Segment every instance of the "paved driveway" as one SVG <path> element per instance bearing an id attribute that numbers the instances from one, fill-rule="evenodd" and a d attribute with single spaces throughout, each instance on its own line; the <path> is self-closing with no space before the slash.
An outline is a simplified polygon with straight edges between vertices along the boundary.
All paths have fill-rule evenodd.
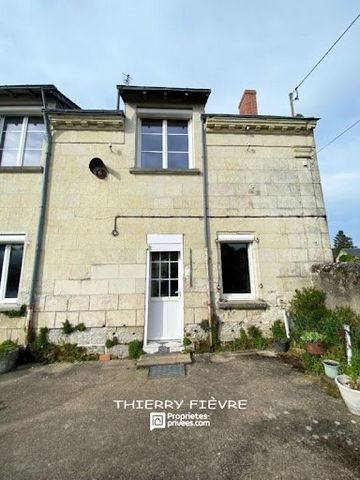
<path id="1" fill-rule="evenodd" d="M 19 369 L 0 377 L 0 478 L 13 480 L 142 479 L 292 479 L 347 480 L 360 478 L 360 418 L 349 414 L 341 400 L 327 396 L 311 379 L 277 359 L 233 354 L 199 355 L 189 368 L 187 378 L 148 379 L 146 370 L 136 370 L 132 361 L 92 362 L 77 364 L 62 364 Z M 149 430 L 149 410 L 119 409 L 113 400 L 184 400 L 184 404 L 177 413 L 209 413 L 210 426 L 177 427 Z M 190 400 L 209 400 L 247 400 L 247 410 L 221 408 L 222 404 L 213 410 L 190 409 Z"/>

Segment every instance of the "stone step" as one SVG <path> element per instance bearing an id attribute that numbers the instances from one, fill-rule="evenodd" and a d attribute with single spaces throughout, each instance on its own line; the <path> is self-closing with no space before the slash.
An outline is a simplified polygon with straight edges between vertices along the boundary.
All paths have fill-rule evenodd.
<path id="1" fill-rule="evenodd" d="M 140 357 L 140 358 L 137 362 L 137 368 L 147 368 L 153 366 L 163 365 L 186 364 L 191 364 L 192 362 L 190 353 L 156 353 L 154 354 L 146 354 Z"/>

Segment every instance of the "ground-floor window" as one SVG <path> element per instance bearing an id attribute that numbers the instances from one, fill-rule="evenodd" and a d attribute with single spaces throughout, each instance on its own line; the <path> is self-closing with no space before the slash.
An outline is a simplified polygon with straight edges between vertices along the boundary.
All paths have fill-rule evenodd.
<path id="1" fill-rule="evenodd" d="M 15 238 L 11 242 L 11 237 L 0 235 L 0 303 L 13 303 L 17 302 L 22 268 L 24 244 L 23 239 Z"/>
<path id="2" fill-rule="evenodd" d="M 222 297 L 226 299 L 238 300 L 255 298 L 253 271 L 253 255 L 252 250 L 253 236 L 249 235 L 218 235 L 219 244 L 221 288 Z"/>

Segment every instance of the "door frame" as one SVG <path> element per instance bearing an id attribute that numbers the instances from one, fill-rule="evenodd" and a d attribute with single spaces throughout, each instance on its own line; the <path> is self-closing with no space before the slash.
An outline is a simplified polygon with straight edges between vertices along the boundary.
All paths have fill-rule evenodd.
<path id="1" fill-rule="evenodd" d="M 146 260 L 146 276 L 145 280 L 146 284 L 145 295 L 145 306 L 144 329 L 144 351 L 152 352 L 151 348 L 148 349 L 149 344 L 148 339 L 149 307 L 151 287 L 150 282 L 150 253 L 153 251 L 178 251 L 179 253 L 178 275 L 179 299 L 179 323 L 180 321 L 179 330 L 181 333 L 180 339 L 181 345 L 183 344 L 184 334 L 184 266 L 183 243 L 183 234 L 148 234 L 147 237 Z"/>

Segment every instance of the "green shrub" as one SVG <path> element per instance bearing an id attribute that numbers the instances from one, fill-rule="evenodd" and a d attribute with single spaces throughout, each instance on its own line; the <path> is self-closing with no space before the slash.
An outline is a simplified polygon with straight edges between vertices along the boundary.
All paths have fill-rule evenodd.
<path id="1" fill-rule="evenodd" d="M 205 332 L 208 332 L 210 328 L 209 323 L 210 322 L 206 319 L 204 320 L 202 320 L 199 325 L 201 329 L 202 328 Z"/>
<path id="2" fill-rule="evenodd" d="M 352 365 L 346 365 L 345 370 L 344 368 L 344 373 L 350 377 L 351 381 L 351 388 L 358 390 L 360 390 L 360 351 L 358 350 L 353 352 L 351 364 Z"/>
<path id="3" fill-rule="evenodd" d="M 300 340 L 305 343 L 308 342 L 321 342 L 325 341 L 326 337 L 325 335 L 315 331 L 306 331 L 301 335 Z"/>
<path id="4" fill-rule="evenodd" d="M 81 332 L 86 331 L 86 327 L 84 323 L 79 323 L 78 325 L 74 326 L 66 319 L 65 322 L 63 322 L 62 332 L 67 335 L 69 335 L 75 331 L 79 331 Z"/>
<path id="5" fill-rule="evenodd" d="M 107 339 L 105 343 L 105 347 L 108 349 L 112 348 L 113 347 L 119 343 L 118 338 L 114 335 L 111 339 Z"/>
<path id="6" fill-rule="evenodd" d="M 250 339 L 249 338 L 246 332 L 243 328 L 241 328 L 239 333 L 240 333 L 238 338 L 235 338 L 234 343 L 233 341 L 233 346 L 235 350 L 244 350 L 252 348 Z"/>
<path id="7" fill-rule="evenodd" d="M 272 333 L 272 337 L 275 343 L 276 342 L 287 340 L 287 337 L 284 323 L 279 319 L 278 318 L 273 324 L 271 328 Z"/>
<path id="8" fill-rule="evenodd" d="M 301 359 L 304 369 L 311 372 L 316 374 L 320 374 L 324 373 L 324 368 L 322 362 L 322 358 L 314 355 L 309 354 L 308 352 L 304 352 L 301 357 Z"/>
<path id="9" fill-rule="evenodd" d="M 48 329 L 47 327 L 44 327 L 40 328 L 39 333 L 36 335 L 34 340 L 32 344 L 32 350 L 36 352 L 40 352 L 44 350 L 45 350 L 49 343 L 47 337 L 48 333 Z"/>
<path id="10" fill-rule="evenodd" d="M 301 335 L 304 331 L 317 331 L 322 329 L 324 321 L 328 316 L 329 312 L 325 305 L 326 295 L 323 291 L 313 288 L 304 288 L 301 290 L 295 290 L 295 294 L 290 303 L 289 313 L 294 325 L 293 333 L 296 340 L 298 340 Z"/>
<path id="11" fill-rule="evenodd" d="M 18 347 L 17 343 L 10 340 L 3 341 L 5 342 L 0 343 L 0 358 L 5 356 L 9 353 L 16 351 L 18 348 Z"/>
<path id="12" fill-rule="evenodd" d="M 73 330 L 75 330 L 73 326 L 69 321 L 70 320 L 66 319 L 65 322 L 62 323 L 63 327 L 62 328 L 62 332 L 67 335 L 69 335 L 75 331 Z"/>
<path id="13" fill-rule="evenodd" d="M 20 308 L 19 310 L 2 311 L 1 314 L 8 316 L 9 318 L 22 317 L 26 315 L 26 308 L 27 308 L 25 304 L 23 304 Z"/>
<path id="14" fill-rule="evenodd" d="M 267 339 L 264 337 L 261 331 L 258 327 L 254 326 L 250 326 L 248 329 L 248 334 L 252 347 L 253 348 L 262 350 L 265 349 L 268 343 Z"/>
<path id="15" fill-rule="evenodd" d="M 137 359 L 144 353 L 142 349 L 143 345 L 143 343 L 139 340 L 134 340 L 128 343 L 128 350 L 129 358 L 132 359 Z"/>

